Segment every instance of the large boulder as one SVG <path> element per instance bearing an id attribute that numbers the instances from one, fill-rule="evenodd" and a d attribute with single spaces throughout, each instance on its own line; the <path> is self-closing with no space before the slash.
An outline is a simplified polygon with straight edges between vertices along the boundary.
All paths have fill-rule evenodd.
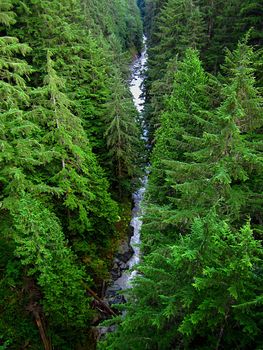
<path id="1" fill-rule="evenodd" d="M 119 278 L 121 277 L 123 271 L 127 270 L 129 269 L 129 265 L 116 257 L 113 262 L 113 266 L 111 271 L 111 275 L 114 282 L 115 281 Z"/>
<path id="2" fill-rule="evenodd" d="M 121 294 L 120 293 L 122 289 L 117 283 L 115 283 L 107 288 L 105 296 L 105 298 L 109 304 L 110 305 L 126 303 L 124 302 L 126 301 L 123 295 Z"/>
<path id="3" fill-rule="evenodd" d="M 133 248 L 130 245 L 128 239 L 127 241 L 123 241 L 120 246 L 116 255 L 116 258 L 125 263 L 127 263 L 129 259 L 133 256 L 134 252 Z"/>
<path id="4" fill-rule="evenodd" d="M 111 273 L 112 278 L 114 281 L 118 279 L 120 276 L 121 278 L 121 270 L 119 264 L 116 262 L 115 262 L 112 268 Z"/>

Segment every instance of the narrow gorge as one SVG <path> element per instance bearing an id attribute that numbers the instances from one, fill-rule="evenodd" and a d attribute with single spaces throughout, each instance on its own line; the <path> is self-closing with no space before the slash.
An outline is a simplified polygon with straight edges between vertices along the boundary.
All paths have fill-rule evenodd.
<path id="1" fill-rule="evenodd" d="M 262 243 L 263 221 L 263 190 L 262 0 L 58 0 L 0 0 L 0 350 L 234 350 L 262 350 L 263 320 L 262 316 L 263 274 Z"/>
<path id="2" fill-rule="evenodd" d="M 142 209 L 141 207 L 147 183 L 147 170 L 143 169 L 144 176 L 139 179 L 139 187 L 132 195 L 132 201 L 133 205 L 131 223 L 130 221 L 131 233 L 124 241 L 119 249 L 113 262 L 113 269 L 111 273 L 114 282 L 109 285 L 106 289 L 104 300 L 113 308 L 117 304 L 126 303 L 125 289 L 126 290 L 132 287 L 131 281 L 136 274 L 136 266 L 140 261 L 140 247 L 141 241 L 140 234 L 142 222 Z M 144 143 L 144 147 L 147 148 L 148 137 L 147 136 L 148 133 L 145 122 L 143 118 L 143 112 L 145 99 L 143 95 L 144 80 L 147 67 L 147 41 L 145 35 L 143 38 L 143 51 L 135 58 L 131 67 L 131 77 L 129 81 L 129 85 L 133 98 L 134 104 L 138 112 L 139 123 L 141 124 L 142 132 L 142 136 L 141 137 Z M 100 327 L 99 329 L 100 335 L 115 328 Z"/>

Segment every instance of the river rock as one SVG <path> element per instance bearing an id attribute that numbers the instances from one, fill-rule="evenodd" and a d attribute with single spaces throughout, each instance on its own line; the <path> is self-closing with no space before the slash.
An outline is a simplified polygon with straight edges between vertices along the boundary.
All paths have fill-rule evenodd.
<path id="1" fill-rule="evenodd" d="M 129 269 L 129 265 L 126 263 L 120 261 L 119 267 L 121 271 L 128 270 Z"/>
<path id="2" fill-rule="evenodd" d="M 113 305 L 122 304 L 126 302 L 126 300 L 124 296 L 125 295 L 120 294 L 116 294 L 115 296 L 108 299 L 108 301 L 111 306 Z"/>
<path id="3" fill-rule="evenodd" d="M 98 332 L 98 336 L 97 339 L 100 339 L 108 333 L 114 332 L 116 330 L 117 326 L 116 325 L 112 325 L 107 327 L 105 326 L 101 326 L 97 327 Z"/>
<path id="4" fill-rule="evenodd" d="M 107 302 L 110 305 L 126 303 L 125 297 L 119 292 L 123 289 L 116 283 L 114 283 L 114 284 L 108 287 L 106 291 L 105 298 Z"/>
<path id="5" fill-rule="evenodd" d="M 121 290 L 121 287 L 116 283 L 113 284 L 106 289 L 106 291 L 105 295 L 106 299 L 111 296 L 115 296 L 117 293 L 117 292 Z"/>
<path id="6" fill-rule="evenodd" d="M 128 230 L 128 235 L 129 241 L 132 236 L 133 236 L 134 232 L 134 228 L 130 225 L 129 224 L 128 228 L 127 232 Z"/>
<path id="7" fill-rule="evenodd" d="M 120 277 L 121 277 L 121 269 L 118 263 L 116 262 L 115 262 L 111 271 L 111 275 L 113 280 L 115 281 L 116 280 Z"/>
<path id="8" fill-rule="evenodd" d="M 125 263 L 127 263 L 130 258 L 131 258 L 134 253 L 134 251 L 132 247 L 130 245 L 128 241 L 124 241 L 120 246 L 118 251 L 116 255 L 117 258 L 121 261 Z"/>

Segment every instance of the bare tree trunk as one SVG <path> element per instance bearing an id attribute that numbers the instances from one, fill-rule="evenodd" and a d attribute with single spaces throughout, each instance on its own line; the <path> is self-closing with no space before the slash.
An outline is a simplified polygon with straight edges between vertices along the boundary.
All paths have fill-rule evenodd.
<path id="1" fill-rule="evenodd" d="M 220 346 L 221 341 L 223 336 L 224 330 L 228 316 L 229 316 L 229 309 L 228 309 L 225 315 L 224 323 L 222 324 L 219 334 L 217 344 L 215 350 L 218 350 Z"/>
<path id="2" fill-rule="evenodd" d="M 104 297 L 105 293 L 105 281 L 103 281 L 102 284 L 101 292 L 101 296 Z"/>
<path id="3" fill-rule="evenodd" d="M 208 32 L 208 36 L 210 42 L 211 40 L 213 28 L 213 19 L 214 21 L 212 14 L 211 13 L 209 17 Z M 214 1 L 212 0 L 211 3 L 212 10 L 214 10 Z"/>
<path id="4" fill-rule="evenodd" d="M 43 323 L 39 314 L 37 311 L 33 311 L 33 314 L 35 318 L 36 322 L 44 347 L 45 350 L 52 350 L 52 346 L 48 337 L 47 337 Z"/>

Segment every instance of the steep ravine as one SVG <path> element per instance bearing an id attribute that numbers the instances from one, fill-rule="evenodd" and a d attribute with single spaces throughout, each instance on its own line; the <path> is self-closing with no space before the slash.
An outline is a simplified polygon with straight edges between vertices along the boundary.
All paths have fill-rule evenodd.
<path id="1" fill-rule="evenodd" d="M 143 198 L 145 187 L 147 180 L 146 175 L 141 181 L 141 188 L 136 191 L 133 196 L 134 207 L 132 211 L 132 219 L 130 224 L 133 229 L 133 234 L 130 240 L 130 244 L 134 252 L 130 259 L 126 262 L 128 269 L 123 271 L 122 275 L 116 280 L 114 284 L 115 290 L 124 290 L 129 288 L 129 282 L 132 278 L 135 272 L 132 269 L 134 265 L 139 263 L 140 257 L 140 250 L 139 246 L 140 242 L 140 231 L 142 222 L 140 218 L 141 216 L 141 212 L 140 205 Z M 147 54 L 146 39 L 144 36 L 144 49 L 141 55 L 135 60 L 131 70 L 132 74 L 130 84 L 130 90 L 133 96 L 134 103 L 142 119 L 142 113 L 144 106 L 144 98 L 142 95 L 142 89 L 144 78 L 144 71 L 146 66 L 147 58 Z M 144 129 L 144 137 L 145 143 L 147 140 L 147 130 Z"/>
<path id="2" fill-rule="evenodd" d="M 137 272 L 133 268 L 140 260 L 140 234 L 142 222 L 141 219 L 142 214 L 141 209 L 141 204 L 146 187 L 147 181 L 147 174 L 144 177 L 140 179 L 141 183 L 141 187 L 133 193 L 133 199 L 134 207 L 132 211 L 132 218 L 130 224 L 132 230 L 132 234 L 128 241 L 123 243 L 116 255 L 112 272 L 113 282 L 106 290 L 105 297 L 105 301 L 110 305 L 121 303 L 125 302 L 125 293 L 119 293 L 131 287 L 130 281 Z M 144 79 L 144 73 L 146 68 L 147 58 L 147 50 L 146 39 L 144 36 L 144 49 L 140 56 L 135 59 L 131 68 L 130 90 L 133 96 L 134 103 L 140 115 L 143 131 L 143 135 L 142 137 L 146 145 L 147 142 L 147 129 L 145 128 L 142 114 L 144 106 L 144 98 L 142 95 L 142 90 Z M 100 327 L 100 335 L 110 331 L 107 327 Z"/>

